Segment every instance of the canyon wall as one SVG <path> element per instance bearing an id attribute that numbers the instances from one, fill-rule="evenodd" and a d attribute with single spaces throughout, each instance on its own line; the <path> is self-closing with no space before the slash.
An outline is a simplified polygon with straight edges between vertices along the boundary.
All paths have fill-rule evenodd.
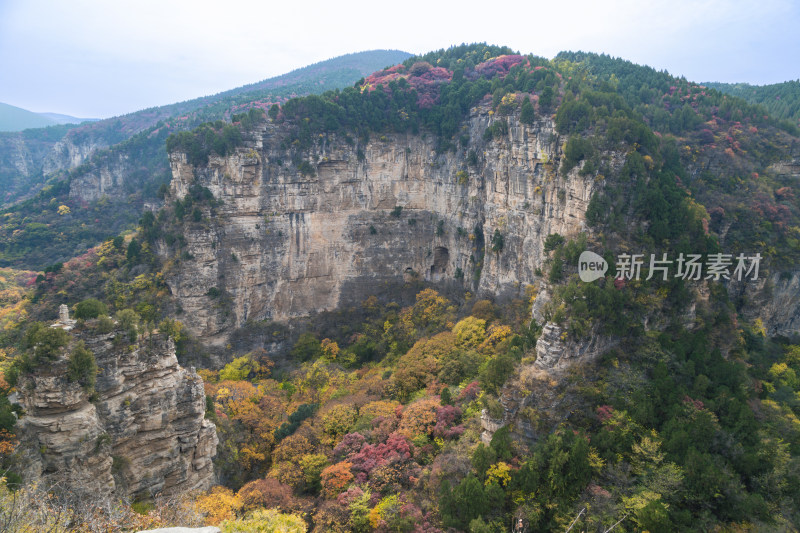
<path id="1" fill-rule="evenodd" d="M 210 341 L 224 342 L 227 331 L 252 319 L 286 320 L 360 301 L 411 278 L 441 283 L 456 283 L 471 291 L 498 297 L 523 295 L 526 286 L 540 277 L 537 271 L 544 261 L 543 242 L 550 232 L 570 236 L 586 230 L 584 213 L 599 180 L 595 175 L 579 176 L 579 167 L 564 175 L 559 168 L 564 139 L 556 134 L 551 117 L 542 117 L 531 125 L 521 124 L 517 115 L 497 117 L 486 106 L 475 108 L 464 125 L 462 137 L 470 139 L 455 152 L 436 153 L 434 137 L 414 134 L 379 136 L 360 146 L 333 135 L 320 137 L 310 150 L 294 152 L 284 127 L 268 122 L 251 134 L 245 146 L 226 157 L 211 156 L 208 164 L 199 168 L 188 163 L 185 153 L 172 153 L 171 199 L 183 198 L 194 184 L 208 188 L 221 205 L 214 208 L 202 207 L 202 221 L 187 222 L 182 229 L 186 245 L 181 264 L 171 269 L 166 281 L 185 312 L 180 318 L 195 334 Z M 498 139 L 486 139 L 483 132 L 496 120 L 508 120 L 508 133 Z M 175 252 L 162 242 L 159 248 L 165 259 Z M 611 161 L 622 162 L 620 157 L 611 153 Z"/>

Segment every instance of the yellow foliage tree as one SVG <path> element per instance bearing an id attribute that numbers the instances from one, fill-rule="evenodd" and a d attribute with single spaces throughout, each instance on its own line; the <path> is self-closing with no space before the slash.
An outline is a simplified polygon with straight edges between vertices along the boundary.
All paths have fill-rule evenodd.
<path id="1" fill-rule="evenodd" d="M 323 430 L 332 440 L 331 444 L 334 444 L 341 437 L 350 431 L 357 419 L 358 414 L 355 408 L 350 405 L 344 404 L 334 406 L 322 415 Z"/>
<path id="2" fill-rule="evenodd" d="M 398 432 L 412 439 L 421 435 L 429 435 L 437 421 L 436 414 L 436 410 L 440 405 L 438 399 L 431 397 L 426 397 L 409 404 L 404 411 L 402 419 L 398 428 Z"/>
<path id="3" fill-rule="evenodd" d="M 274 509 L 263 509 L 254 511 L 242 519 L 236 520 L 226 520 L 220 525 L 222 533 L 306 533 L 309 528 L 301 516 L 294 514 L 286 514 Z"/>
<path id="4" fill-rule="evenodd" d="M 195 503 L 197 511 L 205 515 L 205 520 L 206 524 L 216 526 L 225 520 L 232 520 L 236 518 L 236 512 L 242 507 L 242 503 L 234 494 L 232 490 L 222 486 L 215 486 L 206 494 L 199 497 Z"/>
<path id="5" fill-rule="evenodd" d="M 337 343 L 327 338 L 326 338 L 321 341 L 321 345 L 323 356 L 327 358 L 332 361 L 335 361 L 340 351 L 340 349 Z"/>
<path id="6" fill-rule="evenodd" d="M 380 417 L 393 417 L 398 406 L 400 406 L 400 403 L 395 401 L 380 400 L 367 403 L 360 410 L 361 417 L 370 421 L 375 418 Z"/>
<path id="7" fill-rule="evenodd" d="M 478 348 L 482 353 L 493 353 L 497 351 L 498 346 L 512 335 L 512 331 L 509 325 L 494 325 L 489 328 L 487 338 L 482 342 Z"/>
<path id="8" fill-rule="evenodd" d="M 511 467 L 506 463 L 501 461 L 489 467 L 486 473 L 486 479 L 485 483 L 488 487 L 491 483 L 496 483 L 504 488 L 510 482 L 511 476 Z"/>
<path id="9" fill-rule="evenodd" d="M 453 332 L 459 346 L 466 348 L 475 348 L 482 344 L 485 340 L 485 331 L 486 321 L 472 316 L 470 316 L 458 322 L 454 327 Z"/>

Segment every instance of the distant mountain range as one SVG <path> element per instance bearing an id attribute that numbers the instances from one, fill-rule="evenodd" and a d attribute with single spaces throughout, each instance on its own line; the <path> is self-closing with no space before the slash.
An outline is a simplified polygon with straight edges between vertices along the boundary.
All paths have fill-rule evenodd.
<path id="1" fill-rule="evenodd" d="M 85 122 L 94 122 L 100 120 L 95 118 L 80 118 L 68 115 L 48 112 L 44 113 L 37 113 L 15 106 L 0 102 L 0 131 L 13 132 L 21 131 L 26 129 L 35 128 L 66 124 L 79 124 Z"/>

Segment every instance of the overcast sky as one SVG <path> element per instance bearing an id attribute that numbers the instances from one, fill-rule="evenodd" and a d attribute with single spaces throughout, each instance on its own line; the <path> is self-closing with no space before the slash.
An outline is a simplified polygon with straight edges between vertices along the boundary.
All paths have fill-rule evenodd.
<path id="1" fill-rule="evenodd" d="M 35 111 L 57 112 L 82 117 L 106 117 L 219 92 L 346 53 L 381 48 L 420 53 L 464 42 L 488 42 L 551 58 L 563 49 L 609 53 L 698 81 L 742 81 L 759 84 L 800 79 L 800 2 L 792 0 L 725 1 L 719 0 L 627 1 L 578 0 L 449 2 L 394 0 L 308 2 L 169 0 L 0 0 L 0 101 Z"/>

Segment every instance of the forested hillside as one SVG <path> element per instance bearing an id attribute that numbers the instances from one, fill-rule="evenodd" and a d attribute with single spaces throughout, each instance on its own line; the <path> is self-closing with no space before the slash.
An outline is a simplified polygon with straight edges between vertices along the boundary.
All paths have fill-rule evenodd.
<path id="1" fill-rule="evenodd" d="M 786 119 L 796 125 L 800 122 L 800 81 L 796 80 L 780 83 L 760 86 L 741 83 L 736 84 L 713 82 L 704 83 L 705 86 L 718 90 L 723 93 L 739 97 L 751 103 L 763 105 L 771 115 L 778 119 Z"/>

